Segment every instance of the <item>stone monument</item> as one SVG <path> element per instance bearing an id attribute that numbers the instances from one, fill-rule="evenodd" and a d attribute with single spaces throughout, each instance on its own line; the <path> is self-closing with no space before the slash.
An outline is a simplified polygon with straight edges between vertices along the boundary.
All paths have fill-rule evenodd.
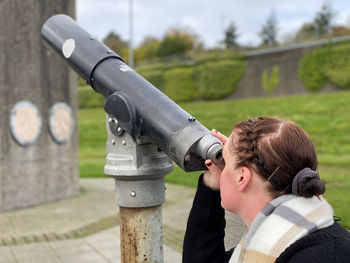
<path id="1" fill-rule="evenodd" d="M 43 23 L 51 16 L 58 13 L 63 13 L 75 17 L 75 0 L 48 0 L 44 1 L 32 0 L 0 0 L 0 129 L 0 212 L 23 208 L 62 199 L 77 194 L 79 189 L 78 141 L 77 114 L 78 101 L 77 96 L 77 75 L 51 50 L 45 45 L 40 33 Z"/>

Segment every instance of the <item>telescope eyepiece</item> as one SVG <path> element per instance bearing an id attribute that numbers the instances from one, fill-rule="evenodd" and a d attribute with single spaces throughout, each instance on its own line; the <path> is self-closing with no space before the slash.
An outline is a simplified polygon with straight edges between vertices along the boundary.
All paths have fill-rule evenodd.
<path id="1" fill-rule="evenodd" d="M 210 146 L 206 154 L 206 159 L 210 159 L 211 160 L 216 164 L 218 164 L 222 162 L 223 160 L 222 151 L 223 149 L 221 145 L 217 143 L 214 143 L 214 144 Z"/>
<path id="2" fill-rule="evenodd" d="M 212 160 L 215 164 L 219 165 L 223 163 L 223 159 L 222 152 L 223 148 L 219 139 L 215 137 L 211 134 L 208 134 L 203 137 L 199 141 L 197 146 L 196 153 L 200 156 L 205 160 L 208 159 Z"/>

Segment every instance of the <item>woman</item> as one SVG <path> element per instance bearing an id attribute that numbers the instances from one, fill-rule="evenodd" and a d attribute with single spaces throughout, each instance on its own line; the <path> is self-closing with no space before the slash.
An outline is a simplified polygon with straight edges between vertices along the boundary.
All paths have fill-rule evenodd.
<path id="1" fill-rule="evenodd" d="M 212 133 L 222 141 L 225 166 L 221 169 L 209 160 L 204 161 L 208 169 L 200 178 L 197 191 L 188 221 L 183 250 L 183 262 L 299 262 L 350 262 L 350 234 L 333 221 L 333 210 L 322 196 L 325 191 L 325 187 L 316 171 L 317 167 L 317 158 L 314 146 L 308 135 L 300 128 L 296 124 L 269 117 L 260 117 L 237 124 L 228 138 L 214 130 Z M 236 214 L 244 221 L 248 228 L 241 241 L 235 249 L 225 252 L 224 243 L 224 230 L 225 226 L 224 209 Z"/>

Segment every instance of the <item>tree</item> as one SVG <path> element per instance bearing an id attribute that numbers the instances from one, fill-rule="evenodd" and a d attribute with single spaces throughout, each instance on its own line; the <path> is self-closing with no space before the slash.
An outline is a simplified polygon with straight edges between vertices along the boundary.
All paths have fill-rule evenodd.
<path id="1" fill-rule="evenodd" d="M 316 39 L 326 35 L 339 35 L 346 34 L 346 29 L 345 31 L 339 28 L 333 31 L 333 19 L 335 15 L 329 2 L 324 2 L 320 10 L 316 14 L 311 22 L 304 23 L 295 35 L 295 41 L 297 42 L 304 41 L 308 41 Z"/>
<path id="2" fill-rule="evenodd" d="M 127 55 L 128 46 L 128 42 L 123 40 L 122 39 L 118 34 L 113 31 L 112 31 L 103 39 L 103 43 L 109 47 L 111 49 L 122 57 L 126 57 Z"/>
<path id="3" fill-rule="evenodd" d="M 335 13 L 332 9 L 331 3 L 325 1 L 322 6 L 321 9 L 316 15 L 314 19 L 314 24 L 316 33 L 318 37 L 320 37 L 330 32 L 332 28 L 333 24 L 333 20 L 335 15 Z"/>
<path id="4" fill-rule="evenodd" d="M 295 36 L 295 41 L 298 42 L 306 40 L 310 40 L 315 38 L 316 32 L 316 28 L 314 23 L 304 23 L 300 29 L 297 32 Z"/>
<path id="5" fill-rule="evenodd" d="M 176 28 L 170 30 L 166 33 L 159 46 L 158 53 L 157 51 L 158 56 L 163 57 L 165 57 L 175 55 L 180 55 L 184 54 L 188 51 L 195 47 L 196 41 L 198 37 L 194 34 L 187 32 L 187 31 Z"/>
<path id="6" fill-rule="evenodd" d="M 227 28 L 224 33 L 225 37 L 223 41 L 224 44 L 226 49 L 228 49 L 232 51 L 237 45 L 236 41 L 237 41 L 238 34 L 237 33 L 237 29 L 234 23 L 235 22 L 231 22 Z"/>
<path id="7" fill-rule="evenodd" d="M 342 26 L 334 26 L 332 29 L 331 36 L 333 37 L 337 37 L 341 36 L 350 35 L 350 26 L 349 28 Z"/>
<path id="8" fill-rule="evenodd" d="M 261 36 L 262 41 L 262 45 L 265 45 L 272 46 L 277 44 L 277 30 L 278 32 L 277 25 L 277 20 L 274 11 L 271 11 L 271 12 L 265 23 L 262 27 L 261 31 L 259 33 L 260 38 Z"/>
<path id="9" fill-rule="evenodd" d="M 159 55 L 157 54 L 160 44 L 160 40 L 154 37 L 150 36 L 146 36 L 139 46 L 135 49 L 135 61 L 141 62 L 140 61 L 150 60 L 155 58 Z"/>

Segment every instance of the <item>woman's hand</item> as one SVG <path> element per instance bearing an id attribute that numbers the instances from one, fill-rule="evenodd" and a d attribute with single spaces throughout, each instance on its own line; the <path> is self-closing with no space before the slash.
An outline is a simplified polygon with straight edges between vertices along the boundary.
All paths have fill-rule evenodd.
<path id="1" fill-rule="evenodd" d="M 206 167 L 207 165 L 208 171 L 205 171 L 203 178 L 203 182 L 205 185 L 213 190 L 219 190 L 220 186 L 220 177 L 223 167 L 219 167 L 214 163 L 210 160 L 208 158 L 205 162 Z M 212 130 L 211 133 L 216 137 L 221 140 L 221 144 L 224 146 L 227 141 L 227 137 L 216 130 Z"/>

